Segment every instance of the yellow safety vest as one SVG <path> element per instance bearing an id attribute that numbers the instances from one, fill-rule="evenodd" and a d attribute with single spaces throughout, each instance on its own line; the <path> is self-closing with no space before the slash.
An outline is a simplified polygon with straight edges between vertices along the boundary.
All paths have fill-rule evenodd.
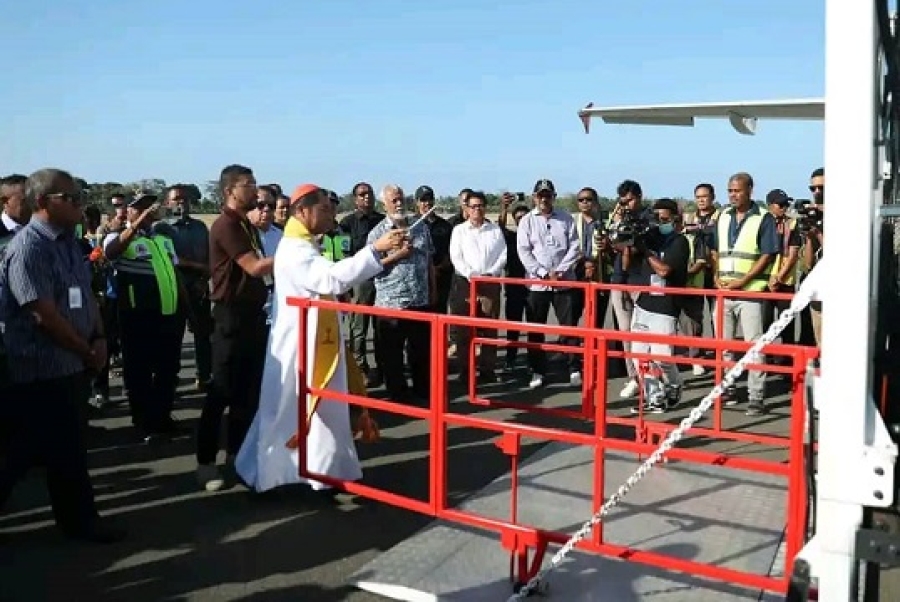
<path id="1" fill-rule="evenodd" d="M 726 211 L 721 214 L 717 222 L 717 234 L 718 250 L 717 274 L 720 281 L 728 282 L 745 278 L 761 255 L 757 242 L 757 238 L 763 217 L 762 213 L 750 214 L 745 217 L 734 246 L 729 248 L 729 231 L 732 219 L 734 219 L 733 213 Z M 771 267 L 771 262 L 764 271 L 743 288 L 747 291 L 766 291 Z"/>
<path id="2" fill-rule="evenodd" d="M 702 269 L 694 275 L 688 275 L 685 287 L 688 288 L 704 288 L 705 275 L 706 269 Z M 689 243 L 689 254 L 690 262 L 689 266 L 696 261 L 694 254 L 695 235 L 689 235 L 685 237 Z"/>
<path id="3" fill-rule="evenodd" d="M 784 232 L 782 236 L 782 241 L 783 249 L 782 254 L 777 255 L 772 263 L 771 275 L 778 274 L 788 251 L 788 243 L 791 232 L 796 228 L 797 220 L 793 218 L 785 219 L 784 226 Z M 798 270 L 796 265 L 795 269 L 785 277 L 783 284 L 789 286 L 794 286 Z"/>
<path id="4" fill-rule="evenodd" d="M 175 254 L 174 245 L 168 237 L 157 234 L 150 236 L 140 235 L 131 241 L 120 257 L 115 263 L 119 289 L 125 293 L 124 297 L 131 309 L 157 310 L 164 316 L 174 315 L 178 309 L 178 283 L 172 258 Z"/>
<path id="5" fill-rule="evenodd" d="M 342 234 L 325 234 L 322 238 L 322 242 L 323 256 L 334 262 L 344 259 L 349 253 L 351 240 L 349 236 Z"/>

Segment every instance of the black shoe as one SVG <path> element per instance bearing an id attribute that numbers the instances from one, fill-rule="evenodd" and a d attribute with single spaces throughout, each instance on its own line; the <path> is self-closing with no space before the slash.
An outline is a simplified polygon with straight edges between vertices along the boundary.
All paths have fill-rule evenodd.
<path id="1" fill-rule="evenodd" d="M 765 414 L 767 410 L 766 406 L 762 400 L 750 400 L 746 412 L 746 416 L 760 416 Z"/>
<path id="2" fill-rule="evenodd" d="M 122 529 L 111 524 L 105 520 L 98 518 L 85 527 L 76 529 L 64 529 L 64 534 L 69 538 L 74 540 L 100 544 L 110 544 L 122 541 L 126 536 L 126 532 Z"/>

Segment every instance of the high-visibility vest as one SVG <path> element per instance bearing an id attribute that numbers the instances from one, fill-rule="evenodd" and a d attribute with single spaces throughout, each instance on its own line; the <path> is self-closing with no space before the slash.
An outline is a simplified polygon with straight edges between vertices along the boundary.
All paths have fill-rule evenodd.
<path id="1" fill-rule="evenodd" d="M 704 288 L 706 268 L 705 268 L 694 274 L 688 275 L 685 285 L 686 288 Z M 693 264 L 697 260 L 694 256 L 694 248 L 696 235 L 688 235 L 684 237 L 688 240 L 689 246 L 689 252 L 690 264 Z"/>
<path id="2" fill-rule="evenodd" d="M 119 295 L 129 309 L 157 310 L 164 316 L 174 315 L 178 309 L 178 282 L 174 264 L 171 258 L 175 256 L 174 244 L 171 239 L 158 233 L 151 236 L 140 235 L 132 240 L 115 263 Z"/>
<path id="3" fill-rule="evenodd" d="M 786 259 L 786 255 L 788 251 L 788 244 L 791 232 L 796 228 L 797 222 L 796 218 L 790 218 L 785 220 L 783 224 L 784 228 L 782 239 L 782 246 L 783 250 L 781 254 L 777 255 L 772 263 L 772 267 L 771 274 L 778 274 L 781 268 L 782 264 Z M 794 286 L 798 271 L 796 267 L 793 271 L 786 275 L 783 284 L 789 286 Z"/>
<path id="4" fill-rule="evenodd" d="M 734 218 L 733 213 L 727 211 L 722 213 L 717 223 L 718 260 L 717 273 L 719 279 L 726 282 L 742 279 L 748 274 L 761 255 L 757 242 L 758 233 L 764 216 L 759 213 L 746 215 L 734 246 L 729 248 L 729 231 L 731 223 Z M 771 262 L 762 273 L 743 287 L 745 291 L 766 291 L 771 267 Z"/>
<path id="5" fill-rule="evenodd" d="M 351 240 L 350 236 L 342 234 L 325 234 L 322 238 L 322 242 L 323 256 L 331 261 L 339 261 L 344 258 L 349 254 L 351 246 Z"/>

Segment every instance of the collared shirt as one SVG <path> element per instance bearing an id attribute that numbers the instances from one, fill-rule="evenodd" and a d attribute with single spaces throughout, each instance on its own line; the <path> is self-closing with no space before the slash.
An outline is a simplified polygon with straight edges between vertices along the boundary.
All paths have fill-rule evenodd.
<path id="1" fill-rule="evenodd" d="M 378 306 L 399 309 L 421 307 L 429 305 L 430 287 L 429 271 L 434 252 L 434 248 L 428 228 L 419 226 L 410 232 L 412 248 L 411 255 L 389 266 L 374 278 L 376 293 L 374 305 Z M 382 222 L 375 226 L 368 235 L 367 244 L 373 243 L 394 227 L 390 218 L 385 218 Z"/>
<path id="2" fill-rule="evenodd" d="M 24 228 L 25 226 L 19 223 L 12 219 L 9 215 L 4 212 L 0 213 L 0 220 L 5 228 L 11 233 L 15 233 Z"/>
<path id="3" fill-rule="evenodd" d="M 209 230 L 203 221 L 189 216 L 169 219 L 154 224 L 154 232 L 169 237 L 172 241 L 178 258 L 205 265 L 209 265 Z M 186 275 L 197 277 L 206 277 L 203 273 L 187 267 L 184 271 Z"/>
<path id="4" fill-rule="evenodd" d="M 501 276 L 507 261 L 507 249 L 503 233 L 500 227 L 489 222 L 485 222 L 480 226 L 475 226 L 470 220 L 452 229 L 449 249 L 451 262 L 457 274 L 467 279 L 474 275 Z"/>
<path id="5" fill-rule="evenodd" d="M 64 232 L 36 216 L 9 242 L 0 270 L 0 287 L 4 291 L 0 303 L 0 318 L 5 324 L 4 340 L 8 355 L 10 375 L 13 382 L 25 383 L 68 376 L 84 371 L 84 364 L 79 356 L 55 343 L 24 306 L 41 299 L 52 302 L 64 320 L 70 323 L 78 335 L 88 340 L 99 322 L 98 312 L 91 290 L 91 275 L 73 232 Z"/>
<path id="6" fill-rule="evenodd" d="M 339 226 L 350 238 L 351 242 L 349 255 L 353 255 L 367 245 L 367 238 L 372 229 L 383 221 L 386 216 L 376 211 L 366 214 L 358 210 L 346 216 L 340 221 Z"/>
<path id="7" fill-rule="evenodd" d="M 246 217 L 225 206 L 210 230 L 210 258 L 212 289 L 210 299 L 217 303 L 238 306 L 251 312 L 262 311 L 269 294 L 266 279 L 252 276 L 246 273 L 237 262 L 238 258 L 251 252 L 264 257 L 264 252 L 256 228 L 252 226 Z"/>
<path id="8" fill-rule="evenodd" d="M 517 229 L 517 249 L 528 278 L 543 278 L 551 272 L 559 272 L 561 280 L 575 280 L 574 267 L 581 255 L 574 220 L 571 214 L 555 209 L 547 217 L 536 209 L 522 217 Z M 533 285 L 530 289 L 536 291 L 544 291 L 553 290 L 553 286 Z"/>
<path id="9" fill-rule="evenodd" d="M 266 257 L 274 257 L 277 248 L 284 235 L 283 230 L 277 228 L 272 225 L 266 230 L 257 229 L 261 240 L 263 252 Z"/>

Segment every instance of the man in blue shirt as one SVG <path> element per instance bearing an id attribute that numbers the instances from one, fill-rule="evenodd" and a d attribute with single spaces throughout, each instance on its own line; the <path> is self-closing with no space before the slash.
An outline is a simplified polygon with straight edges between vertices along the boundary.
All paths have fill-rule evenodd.
<path id="1" fill-rule="evenodd" d="M 37 210 L 29 223 L 10 241 L 0 267 L 0 318 L 5 324 L 5 338 L 9 351 L 10 391 L 4 392 L 2 420 L 10 426 L 10 439 L 0 466 L 0 506 L 5 505 L 15 485 L 34 464 L 44 464 L 55 524 L 69 537 L 105 544 L 120 540 L 125 535 L 99 518 L 87 466 L 87 452 L 83 436 L 84 418 L 82 414 L 90 391 L 90 376 L 102 370 L 106 362 L 106 344 L 100 312 L 91 290 L 91 278 L 74 230 L 82 219 L 82 194 L 71 174 L 51 168 L 32 173 L 27 182 L 28 200 Z"/>
<path id="2" fill-rule="evenodd" d="M 575 295 L 581 293 L 570 288 L 553 286 L 553 282 L 576 280 L 575 268 L 581 256 L 580 248 L 574 220 L 571 213 L 553 208 L 556 195 L 554 183 L 547 179 L 538 180 L 533 189 L 535 209 L 524 216 L 519 223 L 517 231 L 517 249 L 528 278 L 543 280 L 547 283 L 529 286 L 525 318 L 532 323 L 546 324 L 551 305 L 554 309 L 559 324 L 565 326 L 576 326 Z M 542 350 L 529 348 L 527 355 L 532 374 L 529 388 L 543 387 L 546 371 L 546 353 Z M 582 385 L 581 362 L 582 358 L 579 353 L 572 353 L 569 359 L 570 385 L 578 387 Z M 560 343 L 577 347 L 583 345 L 580 339 L 563 337 Z M 544 342 L 544 335 L 538 333 L 529 333 L 528 342 Z"/>

